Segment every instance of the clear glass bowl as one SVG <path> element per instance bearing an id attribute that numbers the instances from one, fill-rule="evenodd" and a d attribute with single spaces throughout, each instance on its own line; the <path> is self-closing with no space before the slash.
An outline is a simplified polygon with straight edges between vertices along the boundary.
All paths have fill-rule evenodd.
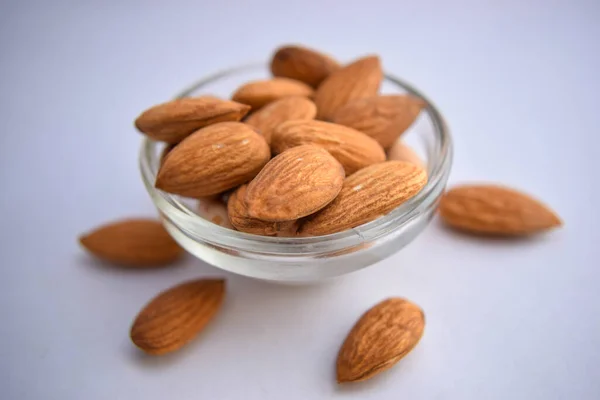
<path id="1" fill-rule="evenodd" d="M 421 157 L 426 164 L 429 179 L 427 184 L 420 193 L 385 216 L 351 230 L 319 237 L 285 238 L 258 236 L 228 229 L 217 225 L 196 214 L 196 201 L 160 191 L 154 187 L 160 157 L 164 144 L 145 138 L 140 152 L 140 166 L 144 184 L 162 216 L 164 224 L 173 237 L 189 252 L 198 258 L 218 268 L 238 274 L 259 279 L 284 282 L 313 282 L 349 273 L 371 265 L 388 257 L 408 244 L 427 226 L 433 215 L 438 201 L 445 187 L 451 167 L 452 153 L 451 138 L 443 118 L 433 104 L 415 88 L 399 79 L 386 75 L 382 88 L 382 93 L 408 93 L 422 98 L 427 104 L 419 118 L 402 137 Z M 210 94 L 228 98 L 235 89 L 247 81 L 270 77 L 268 69 L 264 64 L 239 67 L 224 71 L 201 80 L 177 96 L 184 97 Z"/>

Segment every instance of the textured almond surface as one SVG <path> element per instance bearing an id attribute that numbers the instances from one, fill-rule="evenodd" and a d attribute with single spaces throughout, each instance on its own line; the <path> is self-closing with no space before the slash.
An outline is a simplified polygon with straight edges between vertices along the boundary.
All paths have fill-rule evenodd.
<path id="1" fill-rule="evenodd" d="M 317 145 L 324 148 L 332 154 L 343 166 L 347 176 L 371 164 L 382 162 L 387 158 L 383 148 L 373 139 L 358 131 L 341 125 L 320 121 L 288 121 L 278 126 L 273 132 L 271 139 L 271 149 L 275 155 L 293 147 L 308 144 Z"/>
<path id="2" fill-rule="evenodd" d="M 561 219 L 549 208 L 537 200 L 525 194 L 512 189 L 495 185 L 466 185 L 453 188 L 445 193 L 440 202 L 439 211 L 442 220 L 449 225 L 460 230 L 481 234 L 504 236 L 515 236 L 536 234 L 562 225 Z"/>
<path id="3" fill-rule="evenodd" d="M 247 185 L 241 185 L 235 192 L 231 194 L 228 200 L 227 210 L 230 222 L 237 230 L 248 233 L 266 236 L 294 236 L 297 230 L 298 225 L 297 220 L 277 222 L 269 222 L 249 217 L 245 200 Z"/>
<path id="4" fill-rule="evenodd" d="M 305 145 L 292 148 L 273 158 L 249 184 L 246 193 L 245 199 L 249 216 L 266 221 L 291 221 L 313 213 L 324 207 L 334 199 L 341 189 L 345 175 L 342 165 L 324 149 L 320 147 L 311 145 Z"/>
<path id="5" fill-rule="evenodd" d="M 237 122 L 226 122 L 212 125 L 195 132 L 178 145 L 166 156 L 157 176 L 155 186 L 164 191 L 189 197 L 201 197 L 220 193 L 249 181 L 257 174 L 270 158 L 270 149 L 263 137 L 248 125 Z"/>
<path id="6" fill-rule="evenodd" d="M 407 95 L 384 95 L 355 100 L 338 109 L 332 117 L 333 122 L 353 128 L 362 132 L 375 139 L 386 149 L 392 146 L 395 141 L 414 123 L 425 104 L 421 99 Z"/>
<path id="7" fill-rule="evenodd" d="M 404 161 L 412 163 L 421 167 L 425 167 L 425 164 L 416 152 L 412 148 L 398 140 L 399 141 L 395 142 L 388 152 L 388 160 L 393 160 Z"/>
<path id="8" fill-rule="evenodd" d="M 425 323 L 424 314 L 420 307 L 407 300 L 399 298 L 390 298 L 376 305 L 365 313 L 358 321 L 348 335 L 339 352 L 337 360 L 337 379 L 339 383 L 360 381 L 368 379 L 380 372 L 389 369 L 413 349 L 417 345 L 423 334 Z"/>
<path id="9" fill-rule="evenodd" d="M 273 129 L 283 122 L 290 120 L 311 120 L 315 118 L 316 114 L 316 106 L 312 101 L 307 98 L 298 96 L 293 96 L 280 99 L 269 104 L 255 112 L 246 119 L 246 123 L 258 129 L 268 143 L 270 143 Z"/>
<path id="10" fill-rule="evenodd" d="M 279 77 L 285 77 L 301 81 L 315 88 L 332 72 L 338 70 L 340 67 L 339 63 L 329 56 L 312 49 L 294 45 L 281 47 L 274 53 L 271 63 L 271 70 L 273 75 Z"/>
<path id="11" fill-rule="evenodd" d="M 180 284 L 159 294 L 144 307 L 137 316 L 131 328 L 130 335 L 131 339 L 136 346 L 148 354 L 161 355 L 177 350 L 193 339 L 211 320 L 220 308 L 225 294 L 225 280 L 220 280 L 201 279 Z"/>
<path id="12" fill-rule="evenodd" d="M 185 98 L 172 101 L 155 106 L 143 112 L 134 122 L 137 129 L 153 139 L 170 143 L 178 143 L 190 134 L 201 128 L 214 123 L 229 121 L 239 121 L 249 112 L 250 106 L 227 100 L 222 100 L 212 96 L 192 98 Z"/>
<path id="13" fill-rule="evenodd" d="M 318 111 L 318 119 L 325 120 L 331 120 L 337 110 L 351 101 L 357 99 L 374 96 L 378 93 L 383 77 L 380 61 L 377 56 L 367 56 L 356 61 L 330 74 L 321 84 L 318 88 L 315 94 L 315 101 Z"/>
<path id="14" fill-rule="evenodd" d="M 148 219 L 126 219 L 102 226 L 87 234 L 81 236 L 79 240 L 82 246 L 95 256 L 106 261 L 120 265 L 139 268 L 144 267 L 151 267 L 167 265 L 177 260 L 184 253 L 182 249 L 169 234 L 159 221 Z"/>
<path id="15" fill-rule="evenodd" d="M 337 197 L 326 207 L 305 221 L 300 230 L 300 234 L 304 236 L 311 235 L 318 236 L 343 231 L 366 223 L 386 214 L 419 192 L 427 182 L 426 172 L 421 168 L 413 164 L 401 161 L 387 161 L 382 163 L 371 165 L 346 178 L 342 189 Z"/>
<path id="16" fill-rule="evenodd" d="M 266 80 L 261 80 L 249 82 L 240 87 L 233 95 L 232 99 L 237 102 L 249 105 L 254 110 L 261 108 L 267 104 L 284 97 L 295 96 L 312 97 L 314 93 L 313 89 L 304 83 L 299 81 L 287 78 L 273 78 Z"/>

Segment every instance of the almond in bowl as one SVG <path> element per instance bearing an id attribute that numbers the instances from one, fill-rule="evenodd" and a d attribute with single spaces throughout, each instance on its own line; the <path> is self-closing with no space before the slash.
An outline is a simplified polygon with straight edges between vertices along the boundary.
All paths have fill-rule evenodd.
<path id="1" fill-rule="evenodd" d="M 344 63 L 316 50 L 293 46 L 283 46 L 274 52 L 269 68 L 261 65 L 219 75 L 184 91 L 186 99 L 199 99 L 195 115 L 190 106 L 176 116 L 172 106 L 157 106 L 141 114 L 142 122 L 150 116 L 151 133 L 141 130 L 147 137 L 139 160 L 145 185 L 177 241 L 192 254 L 222 269 L 261 279 L 288 282 L 312 281 L 344 274 L 370 265 L 399 250 L 417 236 L 431 218 L 450 172 L 451 146 L 449 134 L 438 111 L 417 92 L 397 80 L 383 76 L 381 56 L 367 55 Z M 411 158 L 396 145 L 407 135 L 417 135 L 415 142 L 427 144 L 427 166 Z M 161 164 L 157 165 L 158 139 L 172 145 Z M 395 94 L 379 93 L 384 81 L 397 89 Z M 176 132 L 178 126 L 187 128 L 199 124 L 197 130 Z M 198 200 L 205 208 L 195 209 L 189 205 Z M 225 80 L 232 91 L 219 91 Z M 206 199 L 207 195 L 222 199 L 225 193 L 228 201 Z M 410 129 L 418 117 L 420 129 Z M 265 80 L 265 71 L 273 77 Z M 426 171 L 437 171 L 429 177 Z"/>

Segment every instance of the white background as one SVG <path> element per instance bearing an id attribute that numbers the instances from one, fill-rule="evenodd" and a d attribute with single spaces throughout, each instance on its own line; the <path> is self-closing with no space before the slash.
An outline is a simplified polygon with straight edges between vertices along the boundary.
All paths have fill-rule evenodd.
<path id="1" fill-rule="evenodd" d="M 599 138 L 600 4 L 596 1 L 330 1 L 81 1 L 1 1 L 0 6 L 0 395 L 1 399 L 327 399 L 600 399 L 600 282 L 597 167 Z M 77 245 L 78 234 L 119 217 L 156 215 L 139 177 L 136 160 L 140 139 L 131 122 L 142 109 L 165 100 L 191 82 L 218 69 L 268 57 L 275 46 L 295 41 L 326 50 L 343 60 L 374 51 L 382 56 L 385 69 L 414 83 L 435 101 L 448 120 L 455 139 L 455 160 L 450 183 L 480 180 L 506 183 L 540 197 L 560 213 L 566 223 L 565 228 L 538 239 L 525 241 L 488 241 L 450 234 L 436 220 L 412 245 L 385 261 L 326 285 L 302 287 L 277 286 L 226 274 L 190 257 L 178 268 L 144 272 L 110 269 L 90 259 Z M 404 296 L 424 307 L 427 319 L 426 333 L 418 347 L 392 370 L 366 383 L 338 387 L 334 381 L 334 362 L 339 345 L 359 314 L 386 296 Z M 179 353 L 160 358 L 143 357 L 129 342 L 128 329 L 138 310 L 159 291 L 181 281 L 200 276 L 227 276 L 229 288 L 223 311 L 197 341 Z"/>

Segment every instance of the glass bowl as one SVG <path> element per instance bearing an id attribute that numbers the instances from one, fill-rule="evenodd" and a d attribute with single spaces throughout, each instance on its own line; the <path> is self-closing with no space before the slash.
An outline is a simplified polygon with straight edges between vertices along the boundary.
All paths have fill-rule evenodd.
<path id="1" fill-rule="evenodd" d="M 428 175 L 428 182 L 421 192 L 386 215 L 368 223 L 347 231 L 324 236 L 291 238 L 258 236 L 221 227 L 198 215 L 196 200 L 184 198 L 155 189 L 154 184 L 164 144 L 145 138 L 140 152 L 140 165 L 143 182 L 160 213 L 165 226 L 172 236 L 191 254 L 218 268 L 234 273 L 258 279 L 283 282 L 313 282 L 349 273 L 371 265 L 388 257 L 408 244 L 427 226 L 433 215 L 438 201 L 445 188 L 451 167 L 452 153 L 451 138 L 443 118 L 433 104 L 415 88 L 399 79 L 386 74 L 381 93 L 408 93 L 423 99 L 427 104 L 418 119 L 402 136 L 402 140 L 413 148 L 425 162 Z M 209 94 L 229 98 L 235 89 L 248 81 L 270 77 L 269 69 L 263 63 L 230 69 L 201 80 L 179 94 L 177 98 Z"/>

